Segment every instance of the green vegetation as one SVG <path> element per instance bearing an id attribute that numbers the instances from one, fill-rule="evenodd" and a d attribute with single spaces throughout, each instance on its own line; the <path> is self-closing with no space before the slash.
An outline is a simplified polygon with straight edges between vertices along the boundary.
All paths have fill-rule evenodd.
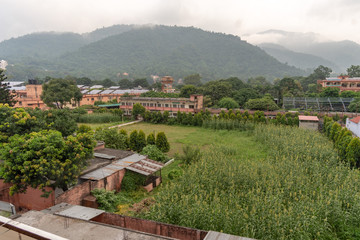
<path id="1" fill-rule="evenodd" d="M 46 105 L 52 108 L 56 108 L 63 109 L 66 104 L 77 103 L 82 99 L 82 95 L 80 89 L 76 85 L 75 81 L 64 79 L 53 79 L 43 85 L 43 90 L 41 98 Z"/>
<path id="2" fill-rule="evenodd" d="M 360 211 L 359 201 L 360 179 L 359 170 L 351 170 L 346 166 L 338 163 L 336 152 L 332 149 L 332 144 L 318 133 L 295 128 L 270 125 L 258 125 L 254 132 L 254 137 L 245 136 L 246 141 L 241 141 L 245 134 L 237 133 L 238 141 L 231 143 L 233 132 L 227 132 L 223 137 L 231 144 L 225 145 L 219 142 L 197 162 L 192 163 L 182 177 L 178 178 L 173 184 L 169 184 L 162 189 L 156 197 L 156 204 L 147 212 L 140 215 L 150 219 L 202 229 L 210 229 L 260 239 L 355 239 L 359 237 Z M 266 149 L 266 157 L 262 153 Z"/>
<path id="3" fill-rule="evenodd" d="M 116 122 L 120 122 L 124 119 L 122 118 L 124 117 L 110 113 L 93 113 L 91 114 L 86 114 L 80 115 L 78 119 L 77 120 L 78 123 L 107 123 Z"/>
<path id="4" fill-rule="evenodd" d="M 13 106 L 16 102 L 14 99 L 15 96 L 12 94 L 11 93 L 9 89 L 10 88 L 7 84 L 3 83 L 7 78 L 5 74 L 5 70 L 4 70 L 0 68 L 0 104 L 7 104 L 11 106 Z"/>
<path id="5" fill-rule="evenodd" d="M 0 176 L 4 181 L 13 184 L 10 188 L 10 194 L 21 192 L 26 192 L 28 187 L 37 188 L 41 189 L 45 192 L 45 187 L 50 187 L 54 188 L 59 187 L 65 191 L 68 187 L 77 182 L 77 178 L 86 165 L 88 158 L 92 156 L 93 150 L 95 143 L 91 135 L 79 133 L 76 137 L 70 136 L 63 138 L 60 132 L 52 130 L 45 130 L 38 132 L 33 132 L 29 134 L 11 136 L 6 144 L 3 144 L 0 150 L 0 159 L 4 160 L 0 172 Z"/>
<path id="6" fill-rule="evenodd" d="M 64 77 L 68 75 L 79 77 L 86 76 L 95 79 L 109 79 L 113 80 L 117 78 L 117 73 L 127 72 L 131 69 L 130 75 L 135 78 L 141 78 L 156 73 L 161 76 L 170 74 L 176 79 L 199 73 L 204 81 L 232 76 L 245 77 L 262 75 L 272 78 L 288 75 L 303 75 L 304 71 L 286 65 L 279 62 L 260 49 L 242 40 L 237 36 L 208 32 L 191 27 L 177 27 L 158 26 L 151 28 L 127 29 L 129 31 L 109 33 L 106 38 L 101 38 L 91 44 L 84 43 L 82 36 L 70 34 L 66 35 L 60 34 L 57 40 L 56 34 L 50 35 L 32 34 L 25 37 L 8 41 L 0 46 L 0 54 L 14 60 L 14 66 L 8 66 L 9 74 L 20 80 L 25 78 L 27 72 L 33 73 L 38 77 L 44 77 L 50 74 L 57 77 Z M 42 42 L 44 47 L 40 48 L 38 42 Z M 21 54 L 16 48 L 22 49 Z M 74 40 L 74 47 L 70 44 Z M 46 65 L 46 71 L 42 68 Z"/>

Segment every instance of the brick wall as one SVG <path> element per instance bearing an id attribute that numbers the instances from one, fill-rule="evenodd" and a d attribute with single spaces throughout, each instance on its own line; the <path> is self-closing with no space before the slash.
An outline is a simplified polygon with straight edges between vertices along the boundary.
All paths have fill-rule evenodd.
<path id="1" fill-rule="evenodd" d="M 54 192 L 52 188 L 46 188 L 46 191 L 51 191 L 50 195 L 46 198 L 40 196 L 44 194 L 41 190 L 32 188 L 29 187 L 25 193 L 14 194 L 13 196 L 10 196 L 9 189 L 12 184 L 4 183 L 4 180 L 0 180 L 0 200 L 3 201 L 12 203 L 16 208 L 17 210 L 22 209 L 37 210 L 42 210 L 49 207 L 53 206 L 55 202 L 55 196 Z"/>
<path id="2" fill-rule="evenodd" d="M 108 213 L 104 213 L 90 220 L 93 221 L 108 224 L 143 232 L 169 237 L 185 240 L 201 240 L 205 238 L 207 231 L 205 231 L 184 227 L 168 224 L 147 220 L 130 217 L 116 214 Z"/>

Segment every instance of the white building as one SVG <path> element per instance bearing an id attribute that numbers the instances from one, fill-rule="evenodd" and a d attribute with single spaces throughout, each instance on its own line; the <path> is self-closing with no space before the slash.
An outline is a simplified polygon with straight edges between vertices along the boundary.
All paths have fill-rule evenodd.
<path id="1" fill-rule="evenodd" d="M 348 128 L 352 133 L 358 137 L 360 137 L 360 123 L 359 125 L 360 120 L 360 116 L 350 119 L 348 117 L 346 120 L 346 128 Z"/>

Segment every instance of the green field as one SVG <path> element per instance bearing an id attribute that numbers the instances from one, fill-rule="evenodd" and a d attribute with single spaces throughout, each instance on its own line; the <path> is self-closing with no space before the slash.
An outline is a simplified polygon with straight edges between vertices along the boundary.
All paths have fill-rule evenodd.
<path id="1" fill-rule="evenodd" d="M 182 152 L 182 148 L 184 145 L 199 146 L 203 151 L 209 149 L 214 144 L 237 148 L 239 153 L 251 157 L 263 158 L 265 155 L 265 149 L 255 142 L 254 138 L 250 136 L 248 132 L 244 132 L 221 130 L 215 131 L 210 129 L 206 129 L 198 127 L 182 126 L 175 126 L 145 123 L 138 123 L 138 124 L 121 127 L 127 131 L 129 135 L 132 130 L 143 130 L 147 136 L 151 132 L 157 133 L 162 131 L 165 132 L 171 147 L 168 156 L 173 157 L 176 153 L 181 154 Z"/>

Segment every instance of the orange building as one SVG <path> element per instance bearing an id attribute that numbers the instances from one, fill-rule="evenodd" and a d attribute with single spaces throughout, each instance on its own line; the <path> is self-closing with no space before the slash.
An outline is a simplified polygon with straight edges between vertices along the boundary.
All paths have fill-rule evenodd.
<path id="1" fill-rule="evenodd" d="M 340 89 L 340 91 L 350 90 L 351 91 L 360 91 L 360 77 L 350 78 L 348 77 L 350 76 L 337 76 L 339 77 L 327 78 L 324 80 L 318 80 L 317 83 L 321 85 L 323 87 L 334 87 Z"/>
<path id="2" fill-rule="evenodd" d="M 191 95 L 190 98 L 164 98 L 144 97 L 124 98 L 119 102 L 120 106 L 119 107 L 123 110 L 126 115 L 130 115 L 134 104 L 139 103 L 144 106 L 146 110 L 151 111 L 168 111 L 171 116 L 176 116 L 178 111 L 182 112 L 186 112 L 195 113 L 200 112 L 203 108 L 203 95 Z"/>
<path id="3" fill-rule="evenodd" d="M 15 100 L 17 101 L 14 107 L 24 107 L 35 108 L 37 107 L 42 109 L 46 108 L 46 104 L 41 100 L 42 89 L 42 85 L 38 84 L 36 80 L 29 80 L 29 84 L 27 85 L 26 86 L 25 90 L 16 90 L 15 92 L 16 96 Z"/>
<path id="4" fill-rule="evenodd" d="M 149 90 L 139 90 L 133 89 L 123 90 L 117 89 L 119 90 L 107 89 L 105 90 L 84 90 L 82 91 L 83 95 L 83 97 L 81 101 L 80 102 L 80 106 L 87 105 L 93 105 L 97 101 L 107 102 L 116 99 L 117 102 L 119 102 L 122 96 L 127 93 L 128 94 L 132 96 L 138 96 L 142 93 L 144 93 L 148 91 Z"/>

